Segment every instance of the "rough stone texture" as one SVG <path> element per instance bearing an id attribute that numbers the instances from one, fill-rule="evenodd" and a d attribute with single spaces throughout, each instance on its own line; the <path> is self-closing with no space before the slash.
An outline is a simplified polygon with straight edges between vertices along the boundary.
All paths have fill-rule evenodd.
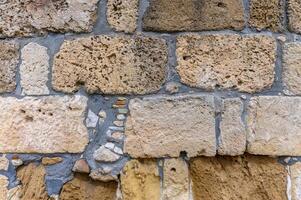
<path id="1" fill-rule="evenodd" d="M 49 90 L 46 84 L 47 84 L 49 71 L 49 57 L 47 53 L 47 48 L 36 43 L 30 43 L 24 47 L 21 52 L 21 56 L 22 62 L 20 66 L 21 84 L 22 90 L 22 94 L 27 95 L 45 95 L 49 94 Z"/>
<path id="2" fill-rule="evenodd" d="M 0 170 L 4 170 L 7 171 L 9 166 L 9 161 L 6 157 L 4 153 L 1 158 L 0 156 Z"/>
<path id="3" fill-rule="evenodd" d="M 87 101 L 86 97 L 80 96 L 75 96 L 71 97 L 67 96 L 54 96 L 41 98 L 31 97 L 27 97 L 20 99 L 12 97 L 0 97 L 0 104 L 1 109 L 0 116 L 0 137 L 1 139 L 0 152 L 5 153 L 60 153 L 65 152 L 74 153 L 78 153 L 83 151 L 88 142 L 88 135 L 87 130 L 83 123 Z"/>
<path id="4" fill-rule="evenodd" d="M 276 43 L 275 39 L 269 36 L 261 35 L 250 35 L 242 36 L 235 34 L 223 34 L 205 35 L 189 34 L 187 35 L 179 36 L 177 40 L 177 57 L 178 63 L 177 70 L 180 76 L 182 82 L 190 86 L 202 88 L 208 90 L 212 90 L 216 88 L 228 89 L 232 88 L 244 92 L 254 93 L 271 87 L 274 80 L 274 70 L 276 58 Z"/>
<path id="5" fill-rule="evenodd" d="M 290 95 L 300 95 L 301 93 L 301 75 L 300 77 L 301 71 L 301 43 L 297 42 L 295 43 L 287 43 L 284 45 L 283 52 L 283 76 L 284 90 L 285 94 Z"/>
<path id="6" fill-rule="evenodd" d="M 19 55 L 18 51 L 18 47 L 19 48 L 17 44 L 13 42 L 0 41 L 0 93 L 7 92 L 11 92 L 15 89 L 16 85 L 16 79 L 15 81 L 16 75 L 16 69 L 18 62 Z"/>
<path id="7" fill-rule="evenodd" d="M 88 164 L 85 159 L 79 159 L 81 160 L 77 160 L 74 165 L 72 170 L 75 172 L 84 173 L 90 173 L 90 168 Z"/>
<path id="8" fill-rule="evenodd" d="M 64 185 L 60 195 L 60 200 L 114 200 L 116 196 L 117 186 L 118 184 L 115 182 L 111 182 L 105 183 L 97 181 L 94 181 L 89 178 L 89 176 L 81 174 L 75 174 L 75 175 L 74 179 Z"/>
<path id="9" fill-rule="evenodd" d="M 192 178 L 194 199 L 227 200 L 232 199 L 255 200 L 287 200 L 286 194 L 287 174 L 285 167 L 277 163 L 276 159 L 265 157 L 248 155 L 241 157 L 215 157 L 209 158 L 201 157 L 192 160 L 190 164 L 190 173 Z"/>
<path id="10" fill-rule="evenodd" d="M 169 0 L 151 0 L 143 20 L 143 27 L 145 30 L 158 31 L 191 31 L 214 30 L 227 29 L 242 30 L 244 26 L 244 19 L 243 2 L 240 0 Z"/>
<path id="11" fill-rule="evenodd" d="M 105 168 L 101 168 L 92 170 L 89 176 L 94 180 L 105 182 L 117 181 L 118 179 L 117 175 L 113 175 L 111 172 L 111 169 L 104 167 Z"/>
<path id="12" fill-rule="evenodd" d="M 107 18 L 108 22 L 111 26 L 113 28 L 117 31 L 123 31 L 127 33 L 131 33 L 135 31 L 137 27 L 138 13 L 139 5 L 139 1 L 137 0 L 108 0 L 107 14 Z"/>
<path id="13" fill-rule="evenodd" d="M 92 30 L 94 22 L 96 21 L 97 0 L 40 0 L 36 1 L 26 0 L 12 0 L 6 1 L 0 4 L 0 13 L 1 17 L 0 26 L 0 37 L 29 36 L 36 34 L 44 34 L 48 31 L 55 32 L 87 32 Z"/>
<path id="14" fill-rule="evenodd" d="M 297 200 L 301 199 L 301 163 L 299 162 L 298 162 L 290 166 L 289 167 L 289 172 L 291 184 L 291 188 L 289 188 L 288 194 L 290 194 L 291 198 L 291 200 Z"/>
<path id="15" fill-rule="evenodd" d="M 188 200 L 189 198 L 189 176 L 188 167 L 184 160 L 182 159 L 167 159 L 164 161 L 163 176 L 164 176 L 163 181 L 163 199 L 166 200 Z"/>
<path id="16" fill-rule="evenodd" d="M 55 90 L 71 93 L 78 90 L 82 84 L 89 93 L 101 92 L 107 94 L 127 94 L 132 93 L 137 94 L 141 94 L 153 92 L 159 90 L 165 80 L 167 60 L 167 47 L 165 41 L 154 37 L 134 36 L 96 36 L 92 37 L 84 38 L 69 41 L 65 41 L 55 59 L 53 71 L 53 86 Z"/>
<path id="17" fill-rule="evenodd" d="M 8 191 L 8 189 L 7 189 L 9 182 L 8 183 L 8 178 L 6 176 L 0 175 L 0 200 L 7 200 L 6 195 L 7 197 Z"/>
<path id="18" fill-rule="evenodd" d="M 290 31 L 298 33 L 301 33 L 301 2 L 298 0 L 288 0 L 287 12 L 288 14 L 288 27 Z"/>
<path id="19" fill-rule="evenodd" d="M 104 162 L 114 162 L 121 158 L 120 157 L 118 154 L 116 154 L 110 150 L 103 146 L 99 147 L 93 154 L 93 158 L 97 161 Z"/>
<path id="20" fill-rule="evenodd" d="M 220 127 L 220 136 L 219 141 L 218 154 L 223 155 L 232 155 L 230 156 L 241 155 L 245 153 L 246 147 L 246 129 L 242 121 L 243 105 L 242 101 L 238 97 L 233 99 L 229 99 L 223 100 L 222 105 L 222 109 Z"/>
<path id="21" fill-rule="evenodd" d="M 59 163 L 61 163 L 63 160 L 63 158 L 59 157 L 46 157 L 42 158 L 42 164 L 45 165 L 53 165 Z"/>
<path id="22" fill-rule="evenodd" d="M 280 156 L 282 155 L 295 156 L 301 156 L 301 148 L 300 150 L 301 142 L 301 127 L 300 129 L 301 118 L 300 114 L 301 110 L 301 98 L 299 97 L 264 96 L 260 97 L 256 97 L 252 98 L 248 109 L 247 122 L 248 131 L 247 135 L 248 145 L 247 149 L 250 154 Z"/>
<path id="23" fill-rule="evenodd" d="M 183 95 L 174 97 L 162 96 L 158 96 L 141 99 L 134 99 L 129 102 L 130 115 L 127 120 L 125 134 L 126 134 L 125 147 L 124 152 L 128 153 L 133 157 L 163 157 L 167 156 L 174 157 L 178 157 L 181 152 L 186 152 L 188 157 L 192 157 L 200 155 L 214 156 L 216 152 L 216 147 L 214 109 L 214 99 L 212 96 L 190 95 Z"/>
<path id="24" fill-rule="evenodd" d="M 255 28 L 258 30 L 270 30 L 274 32 L 283 31 L 283 24 L 284 10 L 285 12 L 284 5 L 284 1 L 282 0 L 272 0 L 268 1 L 264 0 L 251 0 L 250 3 L 250 17 L 249 22 L 250 26 Z"/>
<path id="25" fill-rule="evenodd" d="M 160 179 L 159 172 L 156 161 L 152 160 L 130 160 L 125 166 L 121 174 L 121 185 L 123 200 L 160 200 Z"/>

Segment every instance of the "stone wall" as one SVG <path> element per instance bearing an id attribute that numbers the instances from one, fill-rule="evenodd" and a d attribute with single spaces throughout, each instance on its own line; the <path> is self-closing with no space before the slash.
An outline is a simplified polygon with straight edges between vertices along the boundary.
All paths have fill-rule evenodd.
<path id="1" fill-rule="evenodd" d="M 296 0 L 73 0 L 0 0 L 0 200 L 190 200 L 301 200 L 301 35 L 301 1 Z"/>

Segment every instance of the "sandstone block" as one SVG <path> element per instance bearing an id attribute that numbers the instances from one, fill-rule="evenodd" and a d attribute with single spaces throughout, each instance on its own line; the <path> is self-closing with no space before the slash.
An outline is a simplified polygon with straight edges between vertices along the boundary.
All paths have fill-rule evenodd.
<path id="1" fill-rule="evenodd" d="M 71 97 L 67 96 L 62 97 L 56 96 L 39 98 L 33 97 L 27 97 L 20 99 L 12 97 L 4 97 L 0 98 L 0 105 L 1 109 L 0 116 L 0 137 L 1 139 L 0 152 L 19 153 L 61 153 L 65 152 L 74 153 L 78 153 L 83 151 L 88 142 L 88 135 L 87 130 L 83 123 L 87 101 L 86 97 L 80 96 L 75 96 Z"/>
<path id="2" fill-rule="evenodd" d="M 288 193 L 291 197 L 291 200 L 297 200 L 301 199 L 301 163 L 299 162 L 298 162 L 290 166 L 289 167 L 289 172 L 291 184 Z"/>
<path id="3" fill-rule="evenodd" d="M 298 0 L 288 0 L 288 6 L 287 10 L 288 16 L 288 27 L 290 31 L 297 33 L 301 33 L 301 2 Z"/>
<path id="4" fill-rule="evenodd" d="M 274 80 L 274 70 L 276 58 L 276 43 L 275 39 L 269 36 L 259 35 L 250 35 L 242 36 L 235 34 L 223 34 L 205 35 L 189 34 L 187 35 L 179 36 L 177 40 L 177 59 L 178 63 L 177 70 L 182 82 L 190 86 L 195 87 L 202 88 L 206 90 L 214 90 L 215 88 L 228 89 L 232 88 L 244 92 L 254 93 L 271 87 Z"/>
<path id="5" fill-rule="evenodd" d="M 287 172 L 284 166 L 278 163 L 277 160 L 269 157 L 254 156 L 248 155 L 250 156 L 236 157 L 216 157 L 208 158 L 202 157 L 193 159 L 190 164 L 190 173 L 192 180 L 192 187 L 194 199 L 227 200 L 231 199 L 260 200 L 287 200 L 286 192 L 287 182 Z"/>
<path id="6" fill-rule="evenodd" d="M 143 26 L 145 30 L 156 31 L 191 31 L 214 30 L 227 29 L 242 30 L 244 26 L 244 19 L 243 2 L 240 0 L 222 0 L 224 1 L 216 0 L 151 0 L 143 20 Z"/>
<path id="7" fill-rule="evenodd" d="M 134 99 L 129 102 L 130 115 L 127 120 L 125 132 L 126 136 L 124 153 L 125 152 L 136 158 L 139 157 L 163 157 L 167 156 L 172 157 L 178 157 L 182 152 L 186 152 L 189 157 L 194 157 L 199 155 L 214 156 L 216 151 L 214 100 L 213 96 L 189 95 L 183 95 L 181 96 L 158 96 L 140 99 Z"/>
<path id="8" fill-rule="evenodd" d="M 247 136 L 248 144 L 247 151 L 252 154 L 278 156 L 301 156 L 301 151 L 300 147 L 301 145 L 301 127 L 300 129 L 301 118 L 300 114 L 301 110 L 301 97 L 291 97 L 269 96 L 263 96 L 261 97 L 256 97 L 252 98 L 248 109 L 247 122 Z"/>
<path id="9" fill-rule="evenodd" d="M 37 34 L 44 34 L 48 32 L 86 32 L 91 31 L 96 20 L 97 4 L 98 0 L 48 0 L 29 1 L 19 0 L 11 0 L 7 1 L 3 1 L 0 5 L 1 20 L 0 23 L 0 37 L 29 36 Z"/>
<path id="10" fill-rule="evenodd" d="M 42 158 L 42 164 L 45 165 L 53 165 L 59 163 L 61 163 L 63 160 L 63 158 L 59 157 L 46 157 Z"/>
<path id="11" fill-rule="evenodd" d="M 141 94 L 150 93 L 159 90 L 165 80 L 167 60 L 167 47 L 165 41 L 154 37 L 138 36 L 95 36 L 91 37 L 78 39 L 65 42 L 62 46 L 54 61 L 53 74 L 53 78 L 52 82 L 55 90 L 71 93 L 78 90 L 82 84 L 88 92 L 92 93 L 99 92 L 107 94 Z"/>
<path id="12" fill-rule="evenodd" d="M 8 195 L 8 188 L 7 188 L 9 183 L 8 178 L 6 176 L 0 175 L 0 200 L 7 200 L 6 196 Z"/>

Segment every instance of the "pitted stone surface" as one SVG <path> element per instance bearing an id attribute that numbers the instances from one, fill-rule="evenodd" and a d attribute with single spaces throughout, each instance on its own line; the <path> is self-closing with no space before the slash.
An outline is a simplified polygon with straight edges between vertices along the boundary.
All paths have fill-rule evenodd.
<path id="1" fill-rule="evenodd" d="M 232 155 L 230 156 L 241 155 L 245 153 L 246 147 L 246 129 L 242 121 L 243 105 L 242 101 L 238 97 L 233 99 L 227 99 L 222 101 L 222 109 L 220 127 L 220 136 L 219 141 L 220 139 L 218 150 L 218 154 L 223 155 Z"/>
<path id="2" fill-rule="evenodd" d="M 40 0 L 36 1 L 26 0 L 6 0 L 1 2 L 0 7 L 0 14 L 1 18 L 0 25 L 0 37 L 30 36 L 37 34 L 44 34 L 47 32 L 86 32 L 91 31 L 96 20 L 97 4 L 98 0 Z"/>
<path id="3" fill-rule="evenodd" d="M 107 94 L 141 94 L 150 93 L 159 90 L 165 80 L 167 60 L 167 48 L 166 43 L 163 39 L 159 39 L 154 37 L 138 36 L 96 36 L 92 37 L 78 39 L 65 42 L 56 56 L 53 69 L 53 78 L 52 82 L 55 90 L 66 92 L 70 93 L 79 90 L 80 86 L 84 85 L 86 90 L 90 93 L 100 92 Z"/>
<path id="4" fill-rule="evenodd" d="M 8 178 L 6 176 L 0 175 L 0 200 L 7 200 L 6 196 L 8 195 L 8 188 L 7 188 L 9 183 Z"/>
<path id="5" fill-rule="evenodd" d="M 1 139 L 0 152 L 21 153 L 61 153 L 65 152 L 74 153 L 78 153 L 83 151 L 88 142 L 88 136 L 87 129 L 83 124 L 87 100 L 86 97 L 80 96 L 75 96 L 71 97 L 67 96 L 62 97 L 56 96 L 39 98 L 33 97 L 27 97 L 20 99 L 12 97 L 0 97 L 0 104 L 1 109 L 0 116 L 0 137 Z"/>
<path id="6" fill-rule="evenodd" d="M 177 70 L 180 76 L 182 82 L 190 86 L 201 88 L 208 90 L 213 90 L 216 88 L 228 89 L 232 88 L 244 92 L 254 93 L 271 87 L 274 81 L 274 70 L 276 58 L 276 40 L 269 36 L 259 35 L 250 35 L 242 36 L 235 34 L 223 34 L 205 35 L 189 34 L 187 35 L 179 36 L 177 40 L 177 59 L 178 63 Z"/>
<path id="7" fill-rule="evenodd" d="M 290 191 L 288 191 L 291 196 L 291 200 L 297 200 L 301 199 L 301 163 L 299 162 L 298 162 L 290 166 L 289 167 L 289 173 L 290 177 L 291 185 Z"/>
<path id="8" fill-rule="evenodd" d="M 140 99 L 134 99 L 129 102 L 130 115 L 127 120 L 125 134 L 126 134 L 125 147 L 125 152 L 136 158 L 139 157 L 163 157 L 167 156 L 174 157 L 178 157 L 181 152 L 186 152 L 188 157 L 192 157 L 201 155 L 214 156 L 216 152 L 216 146 L 214 108 L 214 98 L 211 96 L 189 95 L 182 95 L 180 96 L 158 96 Z"/>
<path id="9" fill-rule="evenodd" d="M 190 31 L 213 30 L 227 29 L 242 30 L 244 26 L 244 19 L 243 2 L 240 0 L 169 0 L 151 0 L 143 20 L 143 26 L 145 30 L 158 31 Z"/>
<path id="10" fill-rule="evenodd" d="M 49 94 L 49 90 L 46 84 L 47 84 L 49 71 L 49 57 L 47 53 L 47 48 L 36 43 L 30 43 L 24 47 L 21 52 L 21 56 L 22 62 L 20 66 L 21 84 L 22 90 L 22 94 L 27 95 L 45 95 Z"/>
<path id="11" fill-rule="evenodd" d="M 297 0 L 288 0 L 288 11 L 287 9 L 288 17 L 288 26 L 291 32 L 301 33 L 301 1 Z"/>
<path id="12" fill-rule="evenodd" d="M 247 134 L 248 145 L 247 149 L 249 153 L 258 155 L 285 156 L 301 156 L 301 129 L 300 125 L 301 121 L 301 98 L 299 97 L 264 96 L 260 97 L 256 97 L 252 98 L 248 109 L 247 122 L 248 131 Z"/>
<path id="13" fill-rule="evenodd" d="M 13 42 L 0 41 L 0 93 L 7 92 L 11 92 L 15 89 L 16 85 L 16 70 L 18 62 L 19 57 L 18 48 L 19 48 L 17 44 Z"/>
<path id="14" fill-rule="evenodd" d="M 108 0 L 107 17 L 108 22 L 111 26 L 113 28 L 117 31 L 123 31 L 127 33 L 131 33 L 135 31 L 137 27 L 138 14 L 139 4 L 139 0 Z"/>

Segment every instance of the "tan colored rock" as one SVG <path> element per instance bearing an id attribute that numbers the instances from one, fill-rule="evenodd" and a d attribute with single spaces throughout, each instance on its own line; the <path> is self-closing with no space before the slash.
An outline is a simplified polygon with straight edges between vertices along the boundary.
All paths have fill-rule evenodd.
<path id="1" fill-rule="evenodd" d="M 0 93 L 7 92 L 11 92 L 15 90 L 16 84 L 16 69 L 18 62 L 19 57 L 18 48 L 19 48 L 17 44 L 13 42 L 0 41 Z"/>
<path id="2" fill-rule="evenodd" d="M 72 170 L 75 172 L 84 173 L 90 173 L 90 168 L 88 164 L 85 159 L 79 159 L 81 160 L 77 160 L 74 165 Z"/>
<path id="3" fill-rule="evenodd" d="M 0 170 L 4 170 L 7 171 L 9 166 L 9 160 L 7 159 L 5 154 L 3 154 L 1 158 L 0 156 Z"/>
<path id="4" fill-rule="evenodd" d="M 288 0 L 287 4 L 288 22 L 288 27 L 290 31 L 297 33 L 301 33 L 301 2 L 298 0 Z"/>
<path id="5" fill-rule="evenodd" d="M 299 125 L 301 122 L 301 118 L 300 114 L 301 110 L 301 98 L 299 97 L 264 96 L 260 97 L 256 97 L 252 98 L 248 109 L 247 122 L 248 131 L 247 136 L 248 144 L 247 151 L 252 154 L 278 156 L 301 156 L 301 151 L 300 147 L 301 145 L 301 128 Z"/>
<path id="6" fill-rule="evenodd" d="M 21 190 L 21 186 L 18 186 L 10 189 L 9 190 L 7 194 L 7 199 L 5 200 L 20 200 L 20 196 L 19 198 Z"/>
<path id="7" fill-rule="evenodd" d="M 37 34 L 44 34 L 49 31 L 50 32 L 87 32 L 92 31 L 93 25 L 96 21 L 97 4 L 98 0 L 40 0 L 36 1 L 26 0 L 12 0 L 6 1 L 6 0 L 0 4 L 0 13 L 1 17 L 0 26 L 0 37 L 29 36 Z"/>
<path id="8" fill-rule="evenodd" d="M 39 98 L 33 97 L 27 97 L 20 99 L 13 97 L 4 97 L 0 98 L 0 105 L 1 109 L 0 116 L 0 137 L 1 139 L 0 152 L 5 153 L 64 153 L 62 152 L 76 153 L 83 152 L 88 142 L 88 134 L 87 129 L 84 125 L 83 121 L 84 121 L 87 98 L 82 96 L 54 96 L 50 97 L 43 97 Z"/>
<path id="9" fill-rule="evenodd" d="M 233 156 L 240 155 L 244 154 L 246 147 L 246 129 L 243 123 L 242 119 L 243 109 L 243 105 L 242 101 L 238 98 L 232 99 L 226 99 L 222 101 L 222 109 L 220 127 L 220 134 L 218 152 L 219 155 L 229 155 Z"/>
<path id="10" fill-rule="evenodd" d="M 7 197 L 8 192 L 8 188 L 7 188 L 9 183 L 8 178 L 6 176 L 0 175 L 0 200 L 7 200 L 6 195 Z"/>
<path id="11" fill-rule="evenodd" d="M 278 163 L 277 160 L 269 157 L 255 156 L 247 155 L 240 157 L 221 157 L 221 156 L 209 158 L 203 157 L 193 159 L 190 164 L 190 173 L 193 183 L 192 187 L 194 199 L 199 200 L 199 199 L 222 200 L 237 199 L 242 200 L 288 200 L 286 195 L 287 179 L 287 172 L 284 166 Z"/>
<path id="12" fill-rule="evenodd" d="M 60 200 L 114 200 L 116 196 L 116 193 L 118 184 L 115 182 L 111 182 L 105 183 L 97 181 L 94 181 L 89 178 L 89 176 L 81 174 L 75 174 L 75 175 L 74 179 L 64 185 L 61 192 L 60 196 Z"/>
<path id="13" fill-rule="evenodd" d="M 121 185 L 123 200 L 160 200 L 160 181 L 159 170 L 157 164 L 155 160 L 130 160 L 125 166 L 121 174 Z"/>
<path id="14" fill-rule="evenodd" d="M 126 137 L 125 141 L 124 152 L 130 154 L 131 157 L 140 158 L 155 157 L 155 158 L 168 156 L 171 157 L 178 157 L 182 152 L 186 152 L 188 157 L 193 157 L 201 155 L 212 156 L 216 155 L 216 147 L 215 126 L 214 99 L 212 96 L 190 95 L 183 95 L 179 96 L 157 96 L 131 100 L 129 105 L 130 115 L 127 120 L 125 133 Z"/>
<path id="15" fill-rule="evenodd" d="M 49 71 L 49 57 L 47 52 L 47 48 L 36 43 L 30 43 L 24 47 L 21 52 L 21 56 L 22 62 L 20 66 L 21 85 L 22 89 L 22 94 L 27 95 L 45 95 L 49 94 L 49 90 L 46 84 L 47 84 Z"/>
<path id="16" fill-rule="evenodd" d="M 63 158 L 59 157 L 46 157 L 42 158 L 42 164 L 45 165 L 53 165 L 59 163 L 61 163 L 63 160 Z"/>
<path id="17" fill-rule="evenodd" d="M 251 27 L 255 28 L 260 31 L 261 30 L 270 30 L 274 32 L 283 31 L 284 29 L 283 25 L 284 19 L 283 21 L 285 11 L 284 2 L 283 0 L 272 0 L 268 1 L 264 0 L 251 0 L 250 3 L 250 16 L 249 23 Z"/>
<path id="18" fill-rule="evenodd" d="M 166 42 L 160 38 L 141 36 L 93 36 L 95 37 L 82 38 L 65 42 L 56 56 L 54 62 L 52 83 L 55 90 L 71 93 L 79 90 L 82 84 L 85 88 L 89 93 L 101 92 L 107 94 L 141 94 L 150 93 L 159 90 L 165 80 L 167 60 L 167 49 Z"/>
<path id="19" fill-rule="evenodd" d="M 105 182 L 117 181 L 118 179 L 117 175 L 113 175 L 112 173 L 112 169 L 108 168 L 101 168 L 97 169 L 94 169 L 90 171 L 92 172 L 88 175 L 94 180 Z"/>
<path id="20" fill-rule="evenodd" d="M 288 167 L 289 168 L 290 182 L 291 180 L 290 187 L 288 193 L 291 197 L 291 200 L 297 200 L 301 199 L 301 163 L 299 162 L 296 163 Z"/>
<path id="21" fill-rule="evenodd" d="M 143 26 L 145 30 L 156 31 L 191 31 L 214 30 L 227 29 L 242 30 L 244 27 L 244 19 L 243 2 L 240 0 L 205 0 L 201 1 L 191 0 L 151 0 L 149 6 L 143 19 Z"/>
<path id="22" fill-rule="evenodd" d="M 109 149 L 103 146 L 101 146 L 93 153 L 93 157 L 96 161 L 103 162 L 114 162 L 120 159 L 120 156 Z"/>
<path id="23" fill-rule="evenodd" d="M 189 86 L 201 88 L 208 90 L 214 90 L 215 88 L 228 89 L 236 89 L 243 92 L 247 92 L 251 93 L 258 92 L 271 87 L 274 81 L 274 70 L 276 58 L 276 42 L 273 37 L 262 35 L 246 35 L 242 36 L 235 34 L 221 34 L 205 35 L 189 34 L 185 35 L 179 36 L 177 40 L 177 59 L 178 63 L 177 70 L 180 76 L 181 81 Z"/>
<path id="24" fill-rule="evenodd" d="M 164 175 L 163 182 L 163 200 L 188 200 L 189 198 L 189 176 L 188 167 L 184 160 L 180 158 L 178 159 L 165 159 L 164 163 L 163 174 Z"/>
<path id="25" fill-rule="evenodd" d="M 107 9 L 107 18 L 108 22 L 111 26 L 113 28 L 118 31 L 123 31 L 127 33 L 134 33 L 137 27 L 138 14 L 139 4 L 139 0 L 108 0 Z"/>

